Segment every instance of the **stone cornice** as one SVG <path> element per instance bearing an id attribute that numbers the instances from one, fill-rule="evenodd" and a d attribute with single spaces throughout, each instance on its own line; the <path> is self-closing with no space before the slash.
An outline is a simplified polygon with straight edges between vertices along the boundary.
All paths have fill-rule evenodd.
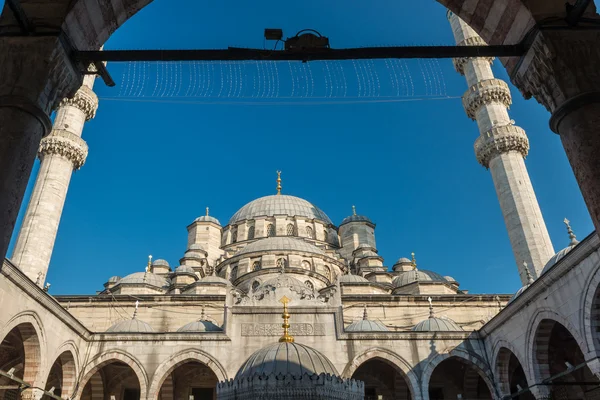
<path id="1" fill-rule="evenodd" d="M 222 332 L 167 332 L 145 333 L 123 333 L 117 332 L 113 333 L 105 332 L 94 333 L 90 338 L 90 341 L 95 342 L 180 342 L 188 341 L 192 342 L 205 341 L 231 341 L 231 338 Z"/>
<path id="2" fill-rule="evenodd" d="M 474 146 L 477 161 L 486 168 L 489 168 L 490 161 L 498 155 L 512 151 L 518 151 L 525 159 L 529 150 L 529 142 L 525 132 L 522 128 L 512 125 L 506 125 L 493 128 L 476 139 Z"/>
<path id="3" fill-rule="evenodd" d="M 98 106 L 98 99 L 96 94 L 87 86 L 82 85 L 72 98 L 65 98 L 60 102 L 59 107 L 63 107 L 70 106 L 75 107 L 82 111 L 86 116 L 86 121 L 87 121 L 95 117 Z"/>
<path id="4" fill-rule="evenodd" d="M 467 90 L 463 96 L 463 105 L 468 117 L 474 120 L 476 119 L 476 114 L 479 108 L 487 104 L 496 103 L 504 104 L 503 105 L 508 108 L 511 104 L 512 100 L 509 88 L 506 82 L 495 78 L 478 82 Z"/>
<path id="5" fill-rule="evenodd" d="M 61 306 L 61 304 L 32 281 L 8 259 L 5 259 L 0 270 L 0 274 L 14 284 L 27 295 L 47 310 L 85 340 L 89 340 L 91 336 L 91 332 L 80 322 Z"/>
<path id="6" fill-rule="evenodd" d="M 41 141 L 38 153 L 40 159 L 49 154 L 56 154 L 68 158 L 73 164 L 73 169 L 77 170 L 84 164 L 88 153 L 88 147 L 85 141 L 78 136 L 65 130 L 53 130 L 50 135 L 44 137 Z"/>
<path id="7" fill-rule="evenodd" d="M 551 287 L 556 282 L 564 277 L 571 269 L 575 268 L 592 253 L 600 248 L 600 239 L 596 232 L 592 232 L 564 257 L 551 268 L 532 283 L 528 288 L 484 325 L 479 330 L 480 335 L 484 338 L 502 326 L 509 320 L 514 317 L 519 318 L 519 311 L 525 308 L 531 303 L 537 300 L 538 297 L 543 296 L 547 289 Z"/>

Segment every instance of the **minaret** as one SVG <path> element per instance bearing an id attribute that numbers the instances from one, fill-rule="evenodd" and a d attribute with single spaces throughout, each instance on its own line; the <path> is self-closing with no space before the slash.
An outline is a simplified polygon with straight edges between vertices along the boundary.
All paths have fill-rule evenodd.
<path id="1" fill-rule="evenodd" d="M 555 253 L 524 162 L 529 150 L 529 142 L 524 130 L 514 125 L 514 121 L 510 119 L 507 110 L 512 101 L 509 87 L 504 81 L 494 78 L 491 67 L 494 58 L 458 58 L 453 60 L 456 70 L 466 78 L 469 88 L 463 96 L 463 105 L 468 116 L 477 122 L 480 134 L 474 144 L 476 157 L 479 163 L 490 170 L 508 232 L 515 259 L 523 286 L 528 283 L 527 271 L 523 266 L 524 261 L 532 268 L 536 277 L 540 275 L 545 264 Z M 482 38 L 462 20 L 451 12 L 447 13 L 457 45 L 461 46 L 478 45 L 486 45 Z"/>
<path id="2" fill-rule="evenodd" d="M 11 259 L 29 278 L 40 286 L 43 286 L 51 257 L 60 220 L 72 172 L 78 169 L 84 164 L 88 151 L 87 145 L 81 137 L 84 123 L 95 116 L 99 100 L 92 90 L 95 75 L 86 75 L 81 87 L 72 98 L 63 99 L 57 110 L 53 128 L 50 134 L 42 139 L 38 153 L 41 163 L 35 184 L 19 233 Z"/>

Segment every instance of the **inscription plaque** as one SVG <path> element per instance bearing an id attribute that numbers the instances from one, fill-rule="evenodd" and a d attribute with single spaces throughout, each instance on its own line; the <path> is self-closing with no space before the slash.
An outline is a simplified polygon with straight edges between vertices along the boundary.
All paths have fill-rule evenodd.
<path id="1" fill-rule="evenodd" d="M 281 336 L 283 333 L 283 329 L 280 323 L 241 323 L 241 336 Z M 289 334 L 293 336 L 325 336 L 325 325 L 321 323 L 310 324 L 312 323 L 292 323 L 290 325 Z"/>

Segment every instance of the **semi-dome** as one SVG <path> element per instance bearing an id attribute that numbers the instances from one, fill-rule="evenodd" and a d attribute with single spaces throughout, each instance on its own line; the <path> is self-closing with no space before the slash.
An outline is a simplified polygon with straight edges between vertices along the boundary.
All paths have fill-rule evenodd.
<path id="1" fill-rule="evenodd" d="M 424 270 L 415 270 L 417 269 L 405 272 L 402 273 L 392 281 L 392 285 L 395 289 L 418 281 L 422 283 L 425 282 L 429 283 L 434 282 L 448 282 L 443 276 L 439 274 L 432 271 Z"/>
<path id="2" fill-rule="evenodd" d="M 297 216 L 324 221 L 328 224 L 332 224 L 331 220 L 324 212 L 314 205 L 306 200 L 294 196 L 284 195 L 270 195 L 252 201 L 245 205 L 234 214 L 229 221 L 230 225 L 245 220 L 252 219 L 263 216 L 272 217 L 276 215 L 286 215 L 292 217 Z"/>
<path id="3" fill-rule="evenodd" d="M 127 333 L 151 333 L 155 330 L 148 324 L 135 318 L 125 320 L 118 322 L 107 329 L 107 332 L 111 332 L 116 333 L 116 332 Z"/>
<path id="4" fill-rule="evenodd" d="M 312 253 L 314 254 L 325 255 L 324 251 L 318 247 L 300 238 L 285 236 L 278 237 L 272 237 L 261 239 L 249 244 L 234 255 L 237 256 L 256 252 L 271 251 L 288 251 Z"/>
<path id="5" fill-rule="evenodd" d="M 236 375 L 235 380 L 250 378 L 257 375 L 281 374 L 285 375 L 290 374 L 294 376 L 301 376 L 305 374 L 310 376 L 323 373 L 333 375 L 337 375 L 337 371 L 331 362 L 323 354 L 308 346 L 299 343 L 279 342 L 267 346 L 257 351 L 248 358 L 240 368 Z"/>
<path id="6" fill-rule="evenodd" d="M 445 318 L 430 317 L 425 320 L 420 322 L 412 328 L 413 331 L 422 332 L 450 332 L 463 331 L 463 329 L 457 324 L 453 320 Z"/>
<path id="7" fill-rule="evenodd" d="M 211 216 L 204 215 L 195 219 L 194 222 L 210 222 L 214 223 L 218 225 L 221 225 L 218 219 Z"/>
<path id="8" fill-rule="evenodd" d="M 194 321 L 187 324 L 178 329 L 177 332 L 219 332 L 223 330 L 211 321 L 203 320 L 197 320 L 199 321 Z"/>
<path id="9" fill-rule="evenodd" d="M 341 275 L 339 279 L 339 282 L 344 283 L 368 283 L 369 281 L 365 278 L 361 276 L 353 274 L 344 274 L 346 275 Z"/>
<path id="10" fill-rule="evenodd" d="M 152 286 L 161 287 L 168 286 L 169 282 L 166 278 L 149 272 L 137 272 L 126 276 L 118 281 L 118 284 L 147 284 Z"/>

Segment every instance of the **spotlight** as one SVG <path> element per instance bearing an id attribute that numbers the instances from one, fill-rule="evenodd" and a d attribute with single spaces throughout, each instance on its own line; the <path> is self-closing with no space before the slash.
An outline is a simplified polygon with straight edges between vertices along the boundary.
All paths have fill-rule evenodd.
<path id="1" fill-rule="evenodd" d="M 574 368 L 572 364 L 571 364 L 567 361 L 565 361 L 565 364 L 568 370 L 572 369 Z"/>
<path id="2" fill-rule="evenodd" d="M 282 29 L 265 28 L 264 32 L 264 36 L 266 40 L 281 40 L 283 36 L 283 34 Z"/>
<path id="3" fill-rule="evenodd" d="M 288 38 L 285 42 L 285 50 L 298 50 L 300 51 L 310 49 L 325 49 L 329 48 L 329 39 L 326 37 L 321 35 L 318 31 L 311 29 L 306 29 L 299 32 L 292 38 Z"/>

